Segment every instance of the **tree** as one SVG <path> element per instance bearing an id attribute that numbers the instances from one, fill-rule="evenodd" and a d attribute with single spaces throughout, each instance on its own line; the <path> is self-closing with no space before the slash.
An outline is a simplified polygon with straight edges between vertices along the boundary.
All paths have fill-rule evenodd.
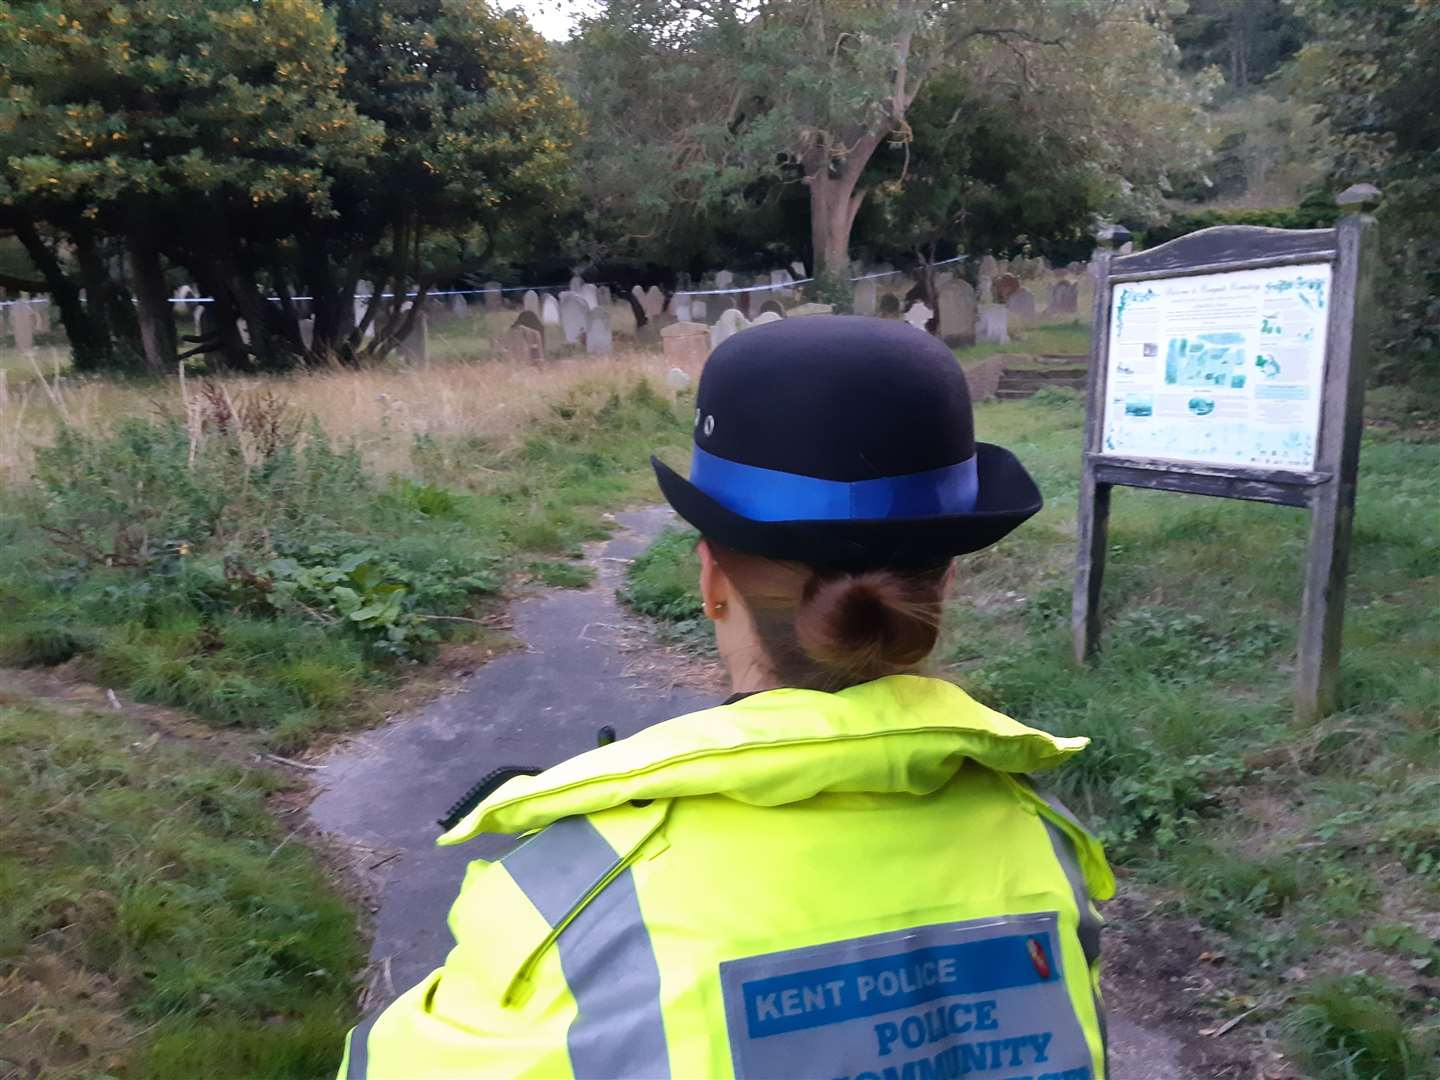
<path id="1" fill-rule="evenodd" d="M 1305 42 L 1307 30 L 1303 17 L 1288 0 L 1190 0 L 1185 10 L 1174 18 L 1175 36 L 1185 67 L 1195 70 L 1214 65 L 1223 73 L 1227 85 L 1236 90 L 1243 90 L 1266 79 L 1294 55 Z"/>
<path id="2" fill-rule="evenodd" d="M 1433 107 L 1440 90 L 1440 6 L 1421 0 L 1369 0 L 1362 4 L 1339 0 L 1308 0 L 1301 6 L 1316 27 L 1317 38 L 1303 50 L 1298 61 L 1302 83 L 1330 125 L 1333 162 L 1330 184 L 1334 191 L 1355 182 L 1377 182 L 1386 198 L 1381 211 L 1383 268 L 1377 291 L 1386 313 L 1379 323 L 1379 377 L 1393 381 L 1440 379 L 1440 113 Z"/>
<path id="3" fill-rule="evenodd" d="M 588 164 L 595 171 L 624 172 L 626 160 L 646 163 L 632 174 L 631 206 L 739 204 L 750 185 L 765 179 L 804 184 L 809 194 L 812 252 L 817 274 L 837 276 L 846 272 L 851 229 L 869 193 L 866 170 L 882 145 L 911 139 L 910 110 L 929 80 L 949 70 L 964 73 L 970 100 L 1026 106 L 1038 86 L 1065 85 L 1067 98 L 1086 107 L 1066 110 L 1099 122 L 1128 95 L 1160 108 L 1159 120 L 1129 132 L 1105 124 L 1093 132 L 1089 149 L 1108 163 L 1157 127 L 1173 131 L 1176 117 L 1192 122 L 1197 100 L 1174 71 L 1175 51 L 1164 25 L 1162 5 L 1151 0 L 1079 0 L 1061 5 L 1039 0 L 997 0 L 983 5 L 954 0 L 814 0 L 737 4 L 712 0 L 609 0 L 600 14 L 581 24 L 575 74 L 600 130 L 618 116 L 628 138 L 603 140 L 621 148 L 612 160 L 601 149 Z M 1165 175 L 1161 167 L 1134 187 L 1143 194 Z"/>

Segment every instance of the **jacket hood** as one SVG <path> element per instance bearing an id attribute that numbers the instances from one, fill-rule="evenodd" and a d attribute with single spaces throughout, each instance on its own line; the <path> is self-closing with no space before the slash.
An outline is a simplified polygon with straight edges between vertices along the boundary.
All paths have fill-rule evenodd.
<path id="1" fill-rule="evenodd" d="M 763 807 L 799 802 L 821 793 L 930 793 L 947 783 L 968 759 L 1002 773 L 1029 773 L 1054 767 L 1089 744 L 1086 737 L 1061 738 L 1029 727 L 981 705 L 953 684 L 937 679 L 910 675 L 889 677 L 832 694 L 798 689 L 773 690 L 657 724 L 628 738 L 566 760 L 536 776 L 517 777 L 504 784 L 438 841 L 443 845 L 458 844 L 481 833 L 522 833 L 542 828 L 561 818 L 603 811 L 633 800 L 659 800 L 685 796 L 716 795 Z"/>

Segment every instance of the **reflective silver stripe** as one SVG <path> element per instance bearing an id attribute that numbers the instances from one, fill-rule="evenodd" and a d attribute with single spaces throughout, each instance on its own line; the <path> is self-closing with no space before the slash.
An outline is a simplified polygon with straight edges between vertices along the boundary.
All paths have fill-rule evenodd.
<path id="1" fill-rule="evenodd" d="M 365 1080 L 368 1072 L 368 1042 L 372 1029 L 384 1011 L 383 1007 L 376 1010 L 353 1029 L 349 1037 L 349 1053 L 347 1073 L 347 1080 Z"/>
<path id="2" fill-rule="evenodd" d="M 659 971 L 630 870 L 626 868 L 610 881 L 563 927 L 556 940 L 562 970 L 578 1011 L 566 1036 L 572 1069 L 577 1080 L 601 1080 L 620 1077 L 669 1078 L 670 1070 L 660 999 Z M 559 925 L 605 875 L 612 871 L 621 858 L 584 816 L 557 821 L 500 861 L 551 927 Z"/>
<path id="3" fill-rule="evenodd" d="M 1093 967 L 1101 956 L 1101 932 L 1104 922 L 1093 907 L 1072 837 L 1048 818 L 1042 819 L 1056 856 L 1062 868 L 1073 893 L 1078 915 L 1077 934 L 1088 966 Z M 1092 993 L 1093 1001 L 1104 1049 L 1106 1077 L 1110 1075 L 1108 1047 L 1108 1023 L 1104 1004 L 1098 993 Z M 1067 820 L 1079 824 L 1055 797 L 1041 794 L 1042 798 Z"/>

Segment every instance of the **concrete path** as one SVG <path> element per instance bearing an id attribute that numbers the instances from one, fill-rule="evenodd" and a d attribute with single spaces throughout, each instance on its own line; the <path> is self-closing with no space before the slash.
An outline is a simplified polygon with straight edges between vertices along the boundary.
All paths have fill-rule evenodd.
<path id="1" fill-rule="evenodd" d="M 545 590 L 512 606 L 514 632 L 528 648 L 496 658 L 469 678 L 461 690 L 352 740 L 326 758 L 310 813 L 313 823 L 361 852 L 361 868 L 371 867 L 377 904 L 371 962 L 386 977 L 376 981 L 371 1007 L 414 984 L 440 964 L 453 943 L 445 919 L 469 860 L 495 858 L 510 847 L 509 839 L 484 836 L 457 847 L 435 848 L 436 820 L 478 779 L 499 765 L 548 766 L 594 746 L 598 727 L 610 723 L 621 738 L 658 721 L 716 703 L 724 695 L 675 686 L 661 673 L 638 672 L 620 642 L 628 619 L 614 597 L 627 559 L 638 553 L 672 516 L 659 508 L 616 515 L 624 530 L 591 554 L 598 576 L 588 590 Z M 1125 1015 L 1111 1016 L 1112 1080 L 1206 1080 L 1182 1064 L 1184 1047 L 1170 1035 Z"/>

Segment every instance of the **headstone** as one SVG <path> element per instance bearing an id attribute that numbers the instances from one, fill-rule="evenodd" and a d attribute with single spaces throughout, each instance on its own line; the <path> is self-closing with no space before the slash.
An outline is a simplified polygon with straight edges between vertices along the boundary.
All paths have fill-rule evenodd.
<path id="1" fill-rule="evenodd" d="M 780 321 L 784 318 L 783 314 L 769 310 L 764 310 L 750 324 L 752 327 Z"/>
<path id="2" fill-rule="evenodd" d="M 782 304 L 777 300 L 772 298 L 765 301 L 761 304 L 759 310 L 760 314 L 773 314 L 779 318 L 785 318 L 785 312 Z"/>
<path id="3" fill-rule="evenodd" d="M 976 342 L 1005 344 L 1009 342 L 1008 325 L 1008 308 L 1001 304 L 981 304 L 978 308 L 978 315 L 976 329 Z"/>
<path id="4" fill-rule="evenodd" d="M 665 357 L 675 365 L 685 364 L 702 363 L 708 355 L 710 345 L 709 338 L 709 328 L 703 324 L 689 321 L 674 323 L 661 329 L 660 334 Z"/>
<path id="5" fill-rule="evenodd" d="M 716 273 L 715 278 L 715 288 L 720 289 L 727 289 L 733 287 L 734 277 L 733 273 L 727 270 L 721 270 Z"/>
<path id="6" fill-rule="evenodd" d="M 977 275 L 993 279 L 998 273 L 998 268 L 997 261 L 993 255 L 987 253 L 980 261 Z"/>
<path id="7" fill-rule="evenodd" d="M 468 305 L 464 297 L 458 293 L 450 297 L 449 306 L 451 314 L 457 318 L 465 318 L 468 314 Z"/>
<path id="8" fill-rule="evenodd" d="M 749 327 L 752 323 L 737 309 L 732 308 L 724 312 L 716 322 L 709 330 L 709 341 L 711 349 L 715 348 L 734 334 Z"/>
<path id="9" fill-rule="evenodd" d="M 993 296 L 996 303 L 1007 303 L 1011 296 L 1022 286 L 1018 277 L 1012 273 L 1002 273 L 994 280 L 993 289 Z"/>
<path id="10" fill-rule="evenodd" d="M 974 342 L 976 310 L 975 292 L 966 281 L 952 281 L 938 289 L 937 299 L 938 325 L 938 335 L 947 345 L 968 345 Z"/>
<path id="11" fill-rule="evenodd" d="M 543 323 L 539 315 L 527 309 L 519 314 L 511 327 L 523 327 L 534 331 L 539 337 L 541 350 L 543 354 L 546 335 Z"/>
<path id="12" fill-rule="evenodd" d="M 643 305 L 648 316 L 652 317 L 657 316 L 663 312 L 665 304 L 665 296 L 660 287 L 652 285 L 644 293 Z"/>
<path id="13" fill-rule="evenodd" d="M 198 339 L 203 339 L 204 335 L 205 312 L 207 305 L 195 305 L 193 312 L 194 335 Z"/>
<path id="14" fill-rule="evenodd" d="M 531 289 L 524 293 L 522 302 L 524 310 L 533 314 L 539 319 L 542 309 L 541 301 L 539 295 L 535 290 Z"/>
<path id="15" fill-rule="evenodd" d="M 561 322 L 558 302 L 554 296 L 547 294 L 541 299 L 541 319 L 543 324 L 547 326 L 559 326 Z"/>
<path id="16" fill-rule="evenodd" d="M 670 311 L 679 321 L 691 321 L 691 296 L 687 293 L 677 293 L 671 298 Z"/>
<path id="17" fill-rule="evenodd" d="M 483 301 L 486 309 L 491 311 L 500 309 L 503 304 L 503 295 L 501 283 L 497 281 L 490 281 L 483 284 Z"/>
<path id="18" fill-rule="evenodd" d="M 425 363 L 428 358 L 428 319 L 423 307 L 415 317 L 408 334 L 399 340 L 397 347 L 402 357 L 409 363 Z"/>
<path id="19" fill-rule="evenodd" d="M 585 284 L 579 292 L 579 294 L 592 309 L 600 305 L 599 291 L 596 285 L 592 284 Z"/>
<path id="20" fill-rule="evenodd" d="M 1014 292 L 1008 300 L 1006 305 L 1011 315 L 1017 323 L 1024 324 L 1034 322 L 1036 315 L 1036 304 L 1034 296 L 1029 289 L 1022 287 Z"/>
<path id="21" fill-rule="evenodd" d="M 878 306 L 878 313 L 881 317 L 894 318 L 900 315 L 902 305 L 899 297 L 893 293 L 888 292 L 880 296 Z"/>
<path id="22" fill-rule="evenodd" d="M 671 390 L 673 394 L 679 394 L 689 389 L 693 383 L 691 376 L 680 368 L 673 367 L 666 373 L 666 387 Z"/>
<path id="23" fill-rule="evenodd" d="M 923 301 L 918 301 L 905 312 L 904 320 L 920 330 L 926 330 L 928 324 L 935 314 Z"/>
<path id="24" fill-rule="evenodd" d="M 790 263 L 790 269 L 796 279 L 802 279 L 806 277 L 806 270 L 804 264 L 797 260 Z"/>
<path id="25" fill-rule="evenodd" d="M 707 316 L 709 305 L 707 301 L 702 299 L 693 299 L 691 302 L 691 320 L 699 322 L 707 320 Z"/>
<path id="26" fill-rule="evenodd" d="M 572 345 L 579 344 L 586 329 L 589 307 L 578 293 L 567 291 L 561 295 L 558 305 L 559 321 L 566 343 Z"/>
<path id="27" fill-rule="evenodd" d="M 523 324 L 518 319 L 501 339 L 501 348 L 506 359 L 512 362 L 519 363 L 541 362 L 544 358 L 543 338 L 540 332 Z M 534 315 L 527 311 L 525 314 Z"/>
<path id="28" fill-rule="evenodd" d="M 32 302 L 32 312 L 37 333 L 44 335 L 50 332 L 50 322 L 51 300 L 47 297 Z"/>
<path id="29" fill-rule="evenodd" d="M 609 355 L 614 347 L 609 308 L 596 306 L 588 311 L 585 335 L 586 352 L 591 355 Z"/>
<path id="30" fill-rule="evenodd" d="M 187 301 L 190 296 L 193 295 L 193 291 L 188 284 L 182 284 L 175 292 L 175 296 L 174 311 L 176 315 L 184 315 L 188 314 L 191 306 Z"/>
<path id="31" fill-rule="evenodd" d="M 585 284 L 583 277 L 577 275 L 573 275 L 569 282 L 568 289 L 572 292 L 579 293 L 583 288 Z"/>
<path id="32" fill-rule="evenodd" d="M 1045 312 L 1047 316 L 1076 314 L 1078 310 L 1078 288 L 1076 284 L 1063 279 L 1055 282 L 1051 287 L 1048 304 Z"/>
<path id="33" fill-rule="evenodd" d="M 833 314 L 833 305 L 818 303 L 805 303 L 790 309 L 786 312 L 786 317 L 802 317 Z"/>
<path id="34" fill-rule="evenodd" d="M 374 286 L 370 281 L 361 280 L 357 283 L 354 298 L 354 319 L 357 326 L 361 324 L 373 300 Z M 369 338 L 374 336 L 374 321 L 365 330 L 363 337 Z"/>
<path id="35" fill-rule="evenodd" d="M 853 310 L 856 315 L 872 316 L 876 313 L 878 301 L 878 287 L 874 279 L 862 279 L 855 284 L 853 299 Z"/>
<path id="36" fill-rule="evenodd" d="M 608 286 L 598 286 L 596 290 L 597 296 L 597 305 L 607 307 L 614 302 L 611 291 Z"/>
<path id="37" fill-rule="evenodd" d="M 34 319 L 32 306 L 28 301 L 28 294 L 21 293 L 19 300 L 11 306 L 11 325 L 15 347 L 19 352 L 28 352 L 34 348 Z"/>
<path id="38" fill-rule="evenodd" d="M 744 298 L 746 294 L 719 294 L 710 296 L 704 308 L 705 317 L 704 321 L 712 326 L 726 311 L 739 309 L 738 300 Z M 692 316 L 694 313 L 694 307 L 692 302 Z M 697 317 L 694 321 L 700 321 Z"/>

